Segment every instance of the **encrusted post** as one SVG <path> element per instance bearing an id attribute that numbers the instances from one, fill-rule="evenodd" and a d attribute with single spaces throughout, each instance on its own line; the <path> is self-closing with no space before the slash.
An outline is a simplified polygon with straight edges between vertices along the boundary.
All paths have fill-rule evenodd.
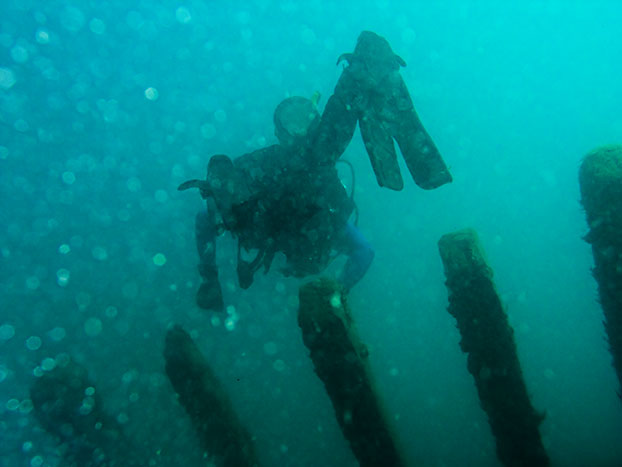
<path id="1" fill-rule="evenodd" d="M 179 397 L 180 402 L 190 417 L 202 445 L 211 461 L 224 467 L 234 467 L 259 466 L 251 438 L 238 419 L 227 395 L 196 345 L 188 334 L 178 325 L 169 330 L 166 337 L 164 354 L 167 375 Z"/>
<path id="2" fill-rule="evenodd" d="M 593 274 L 598 284 L 601 305 L 605 316 L 604 323 L 614 367 L 620 384 L 618 395 L 622 400 L 622 145 L 611 145 L 595 149 L 586 156 L 581 165 L 579 175 L 582 203 L 585 209 L 589 232 L 585 238 L 587 242 L 591 244 L 595 266 L 593 270 Z"/>
<path id="3" fill-rule="evenodd" d="M 392 435 L 384 417 L 374 389 L 367 360 L 367 349 L 358 338 L 342 286 L 331 280 L 322 278 L 302 286 L 299 291 L 300 305 L 298 319 L 302 332 L 304 343 L 309 350 L 317 374 L 321 379 L 332 402 L 339 425 L 361 467 L 390 467 L 403 465 Z"/>
<path id="4" fill-rule="evenodd" d="M 148 460 L 140 456 L 134 444 L 125 434 L 121 426 L 113 416 L 105 411 L 101 397 L 88 377 L 86 369 L 72 360 L 68 359 L 59 363 L 55 368 L 36 379 L 30 388 L 30 397 L 33 403 L 34 414 L 45 430 L 56 437 L 62 449 L 65 462 L 69 465 L 112 465 L 143 466 Z"/>
<path id="5" fill-rule="evenodd" d="M 513 333 L 492 280 L 493 274 L 486 261 L 475 230 L 466 229 L 445 235 L 439 241 L 439 248 L 444 267 L 449 295 L 449 313 L 456 318 L 461 337 L 460 347 L 468 356 L 468 370 L 474 378 L 481 404 L 487 415 L 496 444 L 498 458 L 506 466 L 548 466 L 549 461 L 541 440 L 538 428 L 543 418 L 532 406 L 528 396 L 516 350 Z"/>

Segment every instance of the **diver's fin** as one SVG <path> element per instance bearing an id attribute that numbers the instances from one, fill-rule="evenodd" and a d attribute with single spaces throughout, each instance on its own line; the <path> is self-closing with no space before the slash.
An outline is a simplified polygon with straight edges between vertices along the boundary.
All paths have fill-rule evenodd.
<path id="1" fill-rule="evenodd" d="M 379 185 L 398 191 L 403 188 L 403 182 L 391 133 L 382 120 L 375 115 L 373 111 L 365 111 L 359 121 L 359 126 L 363 140 Z"/>
<path id="2" fill-rule="evenodd" d="M 406 86 L 400 76 L 399 83 L 394 84 L 395 88 L 389 101 L 395 101 L 390 105 L 395 116 L 389 124 L 391 128 L 391 133 L 399 145 L 402 154 L 413 179 L 418 186 L 428 190 L 436 188 L 452 181 L 452 177 L 441 155 L 434 142 L 422 124 L 415 110 Z"/>
<path id="3" fill-rule="evenodd" d="M 399 72 L 400 67 L 405 66 L 405 61 L 393 52 L 390 45 L 386 39 L 370 31 L 363 31 L 359 36 L 353 56 L 342 56 L 348 59 L 351 66 L 345 69 L 335 91 L 341 93 L 357 114 L 362 136 L 379 185 L 395 190 L 402 190 L 403 183 L 393 141 L 394 138 L 399 146 L 409 171 L 416 184 L 423 189 L 433 189 L 452 181 L 452 177 L 435 144 L 419 120 L 406 85 Z"/>

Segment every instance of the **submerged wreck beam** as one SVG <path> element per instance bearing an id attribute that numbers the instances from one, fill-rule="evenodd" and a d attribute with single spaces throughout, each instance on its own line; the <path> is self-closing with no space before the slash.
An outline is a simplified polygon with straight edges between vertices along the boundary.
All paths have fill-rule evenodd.
<path id="1" fill-rule="evenodd" d="M 102 398 L 89 378 L 85 367 L 68 358 L 50 371 L 45 373 L 34 381 L 30 388 L 30 397 L 33 403 L 34 414 L 44 429 L 56 438 L 61 449 L 66 465 L 85 466 L 105 465 L 114 466 L 140 466 L 148 464 L 148 459 L 141 456 L 134 442 L 126 436 L 122 427 L 115 417 L 104 409 Z"/>
<path id="2" fill-rule="evenodd" d="M 439 248 L 444 267 L 449 295 L 449 313 L 456 318 L 461 337 L 460 347 L 468 356 L 468 370 L 474 378 L 482 407 L 487 414 L 493 435 L 496 441 L 497 457 L 506 466 L 545 466 L 550 464 L 541 440 L 538 428 L 543 418 L 532 406 L 528 396 L 516 350 L 513 333 L 492 280 L 493 274 L 486 261 L 475 230 L 467 229 L 445 235 L 439 241 Z"/>
<path id="3" fill-rule="evenodd" d="M 579 176 L 582 203 L 585 210 L 589 231 L 585 239 L 591 245 L 595 265 L 593 274 L 598 284 L 599 296 L 605 319 L 604 323 L 614 367 L 619 381 L 618 395 L 622 400 L 622 145 L 611 145 L 595 149 L 585 157 L 580 167 Z"/>
<path id="4" fill-rule="evenodd" d="M 301 286 L 299 293 L 300 303 L 298 321 L 301 328 L 304 343 L 309 350 L 317 374 L 322 381 L 332 402 L 339 425 L 361 467 L 390 467 L 403 465 L 392 435 L 384 417 L 375 392 L 367 360 L 367 349 L 358 338 L 347 303 L 344 289 L 337 282 L 322 278 Z"/>
<path id="5" fill-rule="evenodd" d="M 164 353 L 166 372 L 179 398 L 180 403 L 186 410 L 198 435 L 203 448 L 212 462 L 219 466 L 228 467 L 247 467 L 259 465 L 250 436 L 237 418 L 229 398 L 198 348 L 189 335 L 178 325 L 169 330 L 166 337 Z"/>

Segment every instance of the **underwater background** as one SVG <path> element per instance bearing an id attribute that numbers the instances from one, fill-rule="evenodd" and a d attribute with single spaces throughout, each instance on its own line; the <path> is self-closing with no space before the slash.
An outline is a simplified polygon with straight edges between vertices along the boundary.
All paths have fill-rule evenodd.
<path id="1" fill-rule="evenodd" d="M 554 466 L 622 465 L 622 409 L 598 303 L 584 213 L 579 202 L 578 169 L 582 157 L 595 146 L 622 141 L 622 34 L 622 5 L 615 1 L 430 2 L 217 1 L 55 1 L 3 0 L 0 13 L 0 466 L 62 465 L 56 445 L 35 420 L 27 389 L 36 377 L 70 356 L 86 367 L 107 408 L 124 427 L 148 465 L 206 465 L 197 438 L 164 373 L 162 353 L 166 330 L 176 322 L 191 333 L 227 390 L 243 423 L 253 435 L 263 466 L 357 466 L 335 420 L 333 409 L 304 347 L 296 319 L 299 280 L 281 277 L 276 266 L 245 292 L 236 285 L 234 241 L 227 239 L 219 243 L 218 258 L 227 312 L 219 315 L 198 310 L 194 296 L 199 280 L 194 239 L 194 214 L 204 206 L 196 193 L 177 193 L 176 185 L 190 178 L 203 178 L 208 157 L 216 152 L 235 156 L 275 143 L 271 113 L 283 97 L 322 93 L 321 109 L 340 77 L 339 54 L 352 51 L 361 30 L 371 30 L 385 37 L 408 65 L 401 71 L 420 117 L 450 168 L 455 182 L 433 191 L 419 190 L 403 168 L 405 190 L 397 193 L 378 187 L 358 131 L 344 155 L 356 170 L 355 196 L 360 212 L 359 226 L 377 253 L 368 274 L 351 292 L 349 302 L 394 430 L 412 466 L 497 466 L 494 442 L 459 344 L 460 336 L 447 309 L 447 289 L 436 241 L 444 234 L 466 227 L 477 229 L 512 326 L 525 379 L 534 407 L 547 415 L 539 430 Z M 349 172 L 341 166 L 344 183 L 352 185 Z M 335 275 L 343 259 L 327 271 Z"/>

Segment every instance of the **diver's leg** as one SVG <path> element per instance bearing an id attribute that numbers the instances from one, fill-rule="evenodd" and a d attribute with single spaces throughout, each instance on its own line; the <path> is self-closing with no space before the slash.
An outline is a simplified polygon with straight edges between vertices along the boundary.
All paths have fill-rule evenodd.
<path id="1" fill-rule="evenodd" d="M 199 264 L 198 268 L 202 281 L 196 296 L 197 305 L 201 308 L 210 310 L 219 311 L 224 309 L 221 286 L 218 280 L 218 271 L 215 259 L 216 249 L 216 226 L 213 213 L 206 210 L 198 212 L 195 221 L 195 234 L 196 242 L 199 258 Z"/>
<path id="2" fill-rule="evenodd" d="M 353 81 L 349 74 L 344 72 L 341 77 L 333 95 L 329 98 L 322 115 L 316 138 L 313 144 L 312 157 L 313 162 L 319 165 L 332 165 L 343 153 L 354 135 L 358 118 L 358 114 L 356 110 L 350 103 L 353 93 L 348 87 Z"/>
<path id="3" fill-rule="evenodd" d="M 386 39 L 369 31 L 363 31 L 359 37 L 354 52 L 350 54 L 344 54 L 339 58 L 348 62 L 336 89 L 335 94 L 343 97 L 349 115 L 353 115 L 358 119 L 362 137 L 379 185 L 395 190 L 402 190 L 403 184 L 393 140 L 397 141 L 408 168 L 415 182 L 424 189 L 432 189 L 452 181 L 449 171 L 437 148 L 416 114 L 409 92 L 399 72 L 400 68 L 405 66 L 405 62 L 393 52 L 390 45 Z"/>
<path id="4" fill-rule="evenodd" d="M 348 222 L 345 227 L 337 247 L 339 251 L 347 256 L 347 261 L 341 274 L 340 281 L 348 291 L 363 278 L 370 266 L 375 254 L 371 245 L 365 238 L 357 227 Z"/>

